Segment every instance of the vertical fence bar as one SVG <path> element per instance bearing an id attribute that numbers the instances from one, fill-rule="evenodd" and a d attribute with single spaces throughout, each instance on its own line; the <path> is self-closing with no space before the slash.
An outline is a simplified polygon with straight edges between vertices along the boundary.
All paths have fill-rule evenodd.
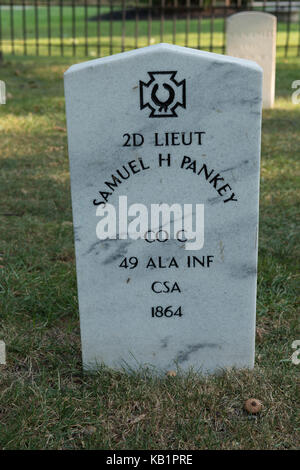
<path id="1" fill-rule="evenodd" d="M 291 16 L 291 6 L 292 1 L 290 0 L 289 0 L 288 7 L 288 13 L 287 30 L 286 40 L 285 51 L 285 57 L 288 57 L 289 44 L 290 34 Z"/>
<path id="2" fill-rule="evenodd" d="M 122 0 L 122 27 L 121 44 L 121 51 L 123 52 L 125 51 L 125 47 L 126 29 L 126 9 L 125 0 Z"/>
<path id="3" fill-rule="evenodd" d="M 185 40 L 185 46 L 188 47 L 189 42 L 189 38 L 190 20 L 190 0 L 186 0 L 186 23 Z"/>
<path id="4" fill-rule="evenodd" d="M 161 6 L 160 23 L 160 42 L 163 42 L 164 34 L 164 18 L 165 8 L 164 10 L 165 4 L 165 0 L 161 0 Z"/>
<path id="5" fill-rule="evenodd" d="M 139 15 L 139 2 L 140 1 L 136 0 L 135 22 L 135 47 L 137 50 L 138 46 L 138 37 L 139 29 L 138 31 Z"/>
<path id="6" fill-rule="evenodd" d="M 223 38 L 222 49 L 222 53 L 225 54 L 226 52 L 226 31 L 227 13 L 227 7 L 226 0 L 224 2 L 223 19 Z"/>
<path id="7" fill-rule="evenodd" d="M 63 2 L 64 1 L 60 0 L 59 7 L 59 19 L 60 37 L 60 48 L 61 56 L 64 56 L 64 49 L 63 32 Z"/>
<path id="8" fill-rule="evenodd" d="M 113 5 L 112 0 L 110 0 L 110 15 L 109 32 L 109 52 L 111 56 L 113 53 Z"/>
<path id="9" fill-rule="evenodd" d="M 210 30 L 210 40 L 209 51 L 212 52 L 213 50 L 213 44 L 214 28 L 215 10 L 215 0 L 212 0 L 211 5 L 211 13 Z"/>
<path id="10" fill-rule="evenodd" d="M 0 5 L 0 62 L 1 62 L 3 58 L 3 54 L 2 39 L 2 5 Z"/>
<path id="11" fill-rule="evenodd" d="M 298 30 L 298 47 L 297 56 L 300 56 L 300 19 L 299 17 Z"/>
<path id="12" fill-rule="evenodd" d="M 10 28 L 11 46 L 11 52 L 14 56 L 15 53 L 14 42 L 14 5 L 12 0 L 10 2 Z"/>
<path id="13" fill-rule="evenodd" d="M 36 54 L 38 57 L 39 53 L 39 23 L 38 6 L 38 2 L 39 1 L 35 0 L 35 5 L 34 3 L 35 11 L 35 42 Z"/>
<path id="14" fill-rule="evenodd" d="M 152 44 L 151 43 L 152 25 L 152 0 L 148 0 L 148 23 L 147 27 L 148 26 L 147 30 L 148 34 L 148 45 Z"/>
<path id="15" fill-rule="evenodd" d="M 50 0 L 48 0 L 47 3 L 47 18 L 48 36 L 48 55 L 51 56 L 51 11 Z"/>
<path id="16" fill-rule="evenodd" d="M 101 43 L 100 39 L 101 35 L 101 30 L 100 26 L 101 18 L 101 0 L 97 0 L 97 56 L 100 57 L 101 55 Z"/>
<path id="17" fill-rule="evenodd" d="M 23 0 L 22 3 L 22 23 L 23 41 L 23 52 L 26 57 L 27 54 L 27 43 L 26 20 L 26 9 L 25 0 Z"/>
<path id="18" fill-rule="evenodd" d="M 75 0 L 72 0 L 72 53 L 74 57 L 76 54 L 76 11 Z"/>
<path id="19" fill-rule="evenodd" d="M 178 0 L 174 0 L 173 3 L 173 21 L 172 36 L 172 40 L 173 44 L 176 44 L 176 34 L 177 20 L 177 16 Z"/>
<path id="20" fill-rule="evenodd" d="M 201 22 L 202 18 L 203 4 L 203 0 L 199 0 L 198 4 L 199 8 L 199 12 L 197 28 L 197 48 L 200 49 L 201 49 Z"/>
<path id="21" fill-rule="evenodd" d="M 276 0 L 276 5 L 275 12 L 277 20 L 277 29 L 278 27 L 278 17 L 279 5 L 280 7 L 279 2 L 279 0 Z M 276 36 L 277 36 L 278 30 L 276 32 Z M 277 37 L 276 38 L 277 41 Z"/>
<path id="22" fill-rule="evenodd" d="M 84 3 L 84 28 L 85 42 L 84 44 L 85 56 L 88 56 L 88 5 L 87 0 L 85 0 Z"/>

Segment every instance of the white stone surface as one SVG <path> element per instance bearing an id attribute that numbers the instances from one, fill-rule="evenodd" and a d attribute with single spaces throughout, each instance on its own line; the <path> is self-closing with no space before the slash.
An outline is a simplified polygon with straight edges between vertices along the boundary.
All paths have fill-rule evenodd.
<path id="1" fill-rule="evenodd" d="M 151 365 L 158 371 L 179 368 L 212 372 L 229 367 L 253 367 L 254 357 L 258 216 L 262 70 L 253 62 L 166 44 L 160 44 L 72 66 L 65 74 L 65 88 L 79 303 L 84 369 L 92 369 L 102 362 L 112 367 Z M 96 235 L 96 226 L 100 219 L 96 216 L 97 204 L 104 200 L 99 191 L 110 191 L 106 185 L 123 165 L 128 169 L 128 161 L 137 172 L 112 190 L 107 202 L 117 206 L 120 196 L 128 196 L 128 204 L 180 203 L 204 204 L 204 247 L 200 250 L 185 250 L 185 244 L 177 240 L 149 243 L 144 240 L 99 240 Z M 147 103 L 153 104 L 154 114 L 170 114 L 174 103 L 160 112 L 151 99 L 154 83 L 159 86 L 157 95 L 162 102 L 169 96 L 163 87 L 162 75 L 155 75 L 153 84 L 148 86 L 151 72 L 176 72 L 177 86 L 173 84 L 178 102 L 183 104 L 182 95 L 185 79 L 186 99 L 185 107 L 177 106 L 173 117 L 149 117 L 151 110 Z M 182 316 L 152 317 L 152 307 L 181 307 Z M 181 292 L 153 293 L 153 281 L 178 283 Z M 127 133 L 144 135 L 144 144 L 138 147 L 123 146 Z M 187 256 L 196 256 L 207 265 L 209 256 L 214 256 L 208 268 L 197 263 L 195 268 L 187 267 Z M 134 270 L 119 267 L 125 257 L 137 257 L 138 265 Z M 165 133 L 172 133 L 175 145 L 161 146 Z M 180 144 L 183 132 L 188 144 L 190 132 L 206 132 L 195 135 L 191 145 Z M 164 161 L 159 167 L 159 153 L 165 158 L 170 154 L 170 166 Z M 151 257 L 158 267 L 146 268 Z M 170 264 L 173 257 L 179 266 L 161 267 Z M 207 180 L 203 168 L 203 163 L 211 175 Z M 191 160 L 181 168 L 184 156 Z"/>
<path id="2" fill-rule="evenodd" d="M 252 60 L 258 63 L 263 68 L 263 108 L 272 108 L 274 104 L 275 92 L 276 51 L 276 32 L 277 20 L 275 16 L 271 14 L 263 12 L 241 12 L 228 17 L 227 22 L 227 46 L 226 50 L 228 55 L 241 58 Z"/>

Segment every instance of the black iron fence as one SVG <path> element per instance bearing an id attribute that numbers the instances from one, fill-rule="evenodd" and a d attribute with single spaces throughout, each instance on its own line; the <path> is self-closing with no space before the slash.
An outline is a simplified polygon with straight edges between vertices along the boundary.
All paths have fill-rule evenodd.
<path id="1" fill-rule="evenodd" d="M 161 42 L 166 42 L 211 51 L 225 53 L 226 47 L 226 17 L 237 12 L 252 10 L 264 11 L 275 14 L 278 19 L 277 48 L 278 54 L 300 56 L 300 1 L 291 0 L 259 1 L 235 0 L 77 0 L 70 1 L 56 0 L 0 0 L 0 53 L 5 54 L 32 55 L 86 56 L 99 57 Z"/>

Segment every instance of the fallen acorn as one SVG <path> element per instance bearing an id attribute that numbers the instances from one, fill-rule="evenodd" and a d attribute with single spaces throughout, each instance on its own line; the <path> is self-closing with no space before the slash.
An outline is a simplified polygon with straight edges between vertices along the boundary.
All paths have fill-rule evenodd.
<path id="1" fill-rule="evenodd" d="M 177 375 L 176 371 L 172 370 L 168 371 L 167 370 L 166 375 L 169 377 L 175 377 Z"/>
<path id="2" fill-rule="evenodd" d="M 250 398 L 245 401 L 244 407 L 247 412 L 251 414 L 256 414 L 260 412 L 262 408 L 262 403 L 258 400 L 254 398 Z"/>

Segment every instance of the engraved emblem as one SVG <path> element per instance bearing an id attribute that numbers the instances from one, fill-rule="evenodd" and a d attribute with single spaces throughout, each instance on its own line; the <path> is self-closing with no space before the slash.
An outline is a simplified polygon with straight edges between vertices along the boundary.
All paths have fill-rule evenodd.
<path id="1" fill-rule="evenodd" d="M 151 111 L 149 115 L 150 118 L 173 117 L 178 117 L 176 110 L 179 107 L 186 108 L 186 80 L 178 81 L 175 78 L 177 71 L 161 71 L 157 72 L 148 72 L 150 79 L 147 83 L 141 81 L 139 82 L 140 90 L 140 110 L 144 109 L 148 107 Z"/>

